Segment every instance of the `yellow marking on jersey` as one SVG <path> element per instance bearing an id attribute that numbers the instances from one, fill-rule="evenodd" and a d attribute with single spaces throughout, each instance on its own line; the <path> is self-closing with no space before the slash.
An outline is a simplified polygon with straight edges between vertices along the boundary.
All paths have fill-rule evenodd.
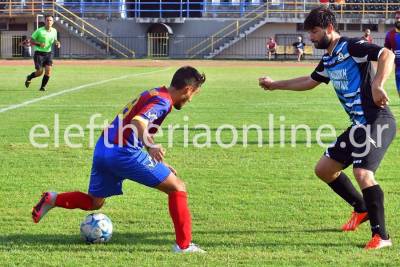
<path id="1" fill-rule="evenodd" d="M 139 98 L 137 98 L 133 100 L 126 105 L 126 106 L 118 113 L 123 115 L 123 119 L 125 119 L 125 118 L 131 111 L 135 106 L 138 101 Z"/>
<path id="2" fill-rule="evenodd" d="M 147 126 L 149 123 L 149 121 L 141 116 L 139 115 L 135 116 L 132 120 L 132 121 L 135 120 L 139 121 L 143 123 Z"/>
<path id="3" fill-rule="evenodd" d="M 155 96 L 159 95 L 159 91 L 155 89 L 153 89 L 149 91 L 150 96 Z"/>

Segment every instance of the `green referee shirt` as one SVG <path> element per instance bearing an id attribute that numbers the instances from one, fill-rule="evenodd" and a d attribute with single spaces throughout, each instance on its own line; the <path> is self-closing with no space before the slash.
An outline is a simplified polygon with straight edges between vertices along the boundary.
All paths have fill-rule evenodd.
<path id="1" fill-rule="evenodd" d="M 51 52 L 51 49 L 54 42 L 57 41 L 57 30 L 53 28 L 49 31 L 44 27 L 39 27 L 32 35 L 32 39 L 39 43 L 44 43 L 45 45 L 44 47 L 36 46 L 35 47 L 35 51 L 46 52 Z"/>

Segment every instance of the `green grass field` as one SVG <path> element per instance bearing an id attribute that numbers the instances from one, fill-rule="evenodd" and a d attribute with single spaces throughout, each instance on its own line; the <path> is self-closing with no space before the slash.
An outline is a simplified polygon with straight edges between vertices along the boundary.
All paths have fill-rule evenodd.
<path id="1" fill-rule="evenodd" d="M 314 166 L 324 150 L 315 141 L 316 130 L 320 125 L 329 123 L 336 127 L 338 134 L 349 125 L 348 119 L 338 102 L 331 86 L 322 85 L 314 90 L 300 93 L 288 92 L 264 92 L 258 87 L 257 78 L 266 73 L 278 80 L 311 73 L 313 66 L 291 67 L 283 65 L 246 66 L 231 64 L 213 66 L 209 63 L 197 68 L 206 73 L 207 81 L 199 95 L 181 111 L 172 112 L 163 126 L 180 124 L 181 128 L 175 131 L 174 146 L 167 149 L 166 160 L 178 170 L 179 175 L 187 184 L 193 220 L 193 240 L 209 252 L 204 255 L 175 255 L 171 251 L 174 240 L 173 227 L 167 210 L 167 197 L 161 193 L 129 181 L 124 182 L 124 195 L 110 198 L 101 211 L 113 219 L 114 233 L 111 243 L 99 245 L 86 245 L 79 237 L 79 224 L 87 213 L 80 210 L 53 209 L 38 225 L 32 223 L 30 212 L 43 191 L 52 190 L 59 192 L 76 190 L 87 191 L 93 149 L 89 147 L 88 129 L 84 133 L 85 137 L 70 139 L 76 143 L 84 143 L 82 148 L 69 148 L 61 135 L 58 148 L 54 146 L 54 116 L 58 113 L 61 133 L 71 124 L 86 126 L 92 114 L 99 113 L 103 116 L 96 121 L 111 120 L 122 107 L 142 90 L 168 83 L 179 63 L 171 61 L 171 68 L 152 67 L 146 60 L 147 67 L 122 67 L 102 65 L 67 66 L 57 62 L 46 93 L 39 92 L 40 79 L 34 80 L 29 90 L 23 87 L 24 77 L 32 71 L 32 66 L 0 66 L 0 110 L 9 106 L 83 85 L 128 75 L 122 78 L 45 99 L 0 113 L 0 204 L 0 266 L 236 266 L 240 265 L 269 266 L 400 266 L 400 228 L 398 214 L 400 202 L 399 167 L 400 143 L 398 138 L 394 141 L 377 173 L 377 178 L 385 192 L 387 227 L 394 242 L 394 247 L 378 251 L 364 251 L 363 247 L 370 237 L 369 224 L 363 224 L 357 232 L 343 233 L 338 229 L 349 217 L 351 209 L 314 175 Z M 217 145 L 216 130 L 221 124 L 231 124 L 240 129 L 247 125 L 257 124 L 263 127 L 263 147 L 258 146 L 256 131 L 252 131 L 248 138 L 248 146 L 244 147 L 241 141 L 230 149 L 224 149 Z M 211 147 L 196 148 L 191 144 L 185 147 L 183 139 L 183 126 L 188 125 L 190 139 L 203 131 L 192 129 L 196 124 L 208 124 L 212 129 Z M 40 149 L 33 147 L 29 140 L 29 131 L 36 124 L 48 125 L 51 137 L 38 140 L 50 143 L 48 148 Z M 312 128 L 312 147 L 306 147 L 304 132 L 299 132 L 296 147 L 291 146 L 288 130 L 292 124 L 307 124 Z M 400 107 L 392 75 L 386 87 L 390 97 L 392 110 L 397 117 L 400 112 Z M 269 130 L 267 117 L 273 113 L 275 120 L 274 143 L 268 143 Z M 280 116 L 285 116 L 286 142 L 280 145 Z M 230 131 L 224 130 L 221 135 L 224 142 L 229 143 L 232 138 Z M 167 136 L 157 138 L 167 148 Z"/>

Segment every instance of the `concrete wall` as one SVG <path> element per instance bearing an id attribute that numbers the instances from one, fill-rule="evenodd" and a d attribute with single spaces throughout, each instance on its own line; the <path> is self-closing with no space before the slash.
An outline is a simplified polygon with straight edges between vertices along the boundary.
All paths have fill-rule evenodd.
<path id="1" fill-rule="evenodd" d="M 106 54 L 94 49 L 86 43 L 80 38 L 76 36 L 72 35 L 66 30 L 61 27 L 55 23 L 54 27 L 58 30 L 59 34 L 59 39 L 61 43 L 61 48 L 59 51 L 59 56 L 64 58 L 75 57 L 87 57 L 104 56 Z M 36 25 L 36 20 L 33 18 L 17 18 L 12 20 L 12 23 L 27 23 L 28 28 L 27 31 L 4 31 L 0 32 L 0 58 L 12 58 L 12 36 L 26 36 L 30 37 L 34 30 Z M 34 50 L 32 47 L 32 55 Z"/>
<path id="2" fill-rule="evenodd" d="M 170 57 L 185 57 L 187 50 L 235 20 L 230 19 L 226 19 L 215 21 L 211 21 L 207 19 L 194 19 L 190 20 L 186 20 L 184 23 L 167 24 L 173 29 L 173 35 L 170 36 L 169 49 L 169 53 Z M 153 23 L 138 23 L 133 19 L 122 20 L 118 19 L 111 20 L 113 21 L 87 20 L 91 23 L 103 31 L 109 33 L 117 40 L 123 44 L 135 50 L 137 57 L 147 57 L 147 36 L 148 30 Z"/>
<path id="3" fill-rule="evenodd" d="M 55 25 L 53 26 L 58 30 L 59 36 L 59 40 L 61 44 L 61 47 L 59 51 L 59 57 L 64 58 L 74 58 L 79 57 L 86 58 L 103 57 L 107 56 L 105 52 L 100 50 L 94 49 L 93 46 L 88 45 L 82 38 L 71 34 L 71 33 L 62 27 Z"/>
<path id="4" fill-rule="evenodd" d="M 27 36 L 29 37 L 33 31 L 34 27 L 34 24 L 32 20 L 21 18 L 15 18 L 10 22 L 15 23 L 27 23 L 27 31 L 1 31 L 0 34 L 0 57 L 5 58 L 11 58 L 12 56 L 12 37 L 15 36 Z"/>
<path id="5" fill-rule="evenodd" d="M 297 34 L 296 29 L 296 24 L 290 23 L 292 24 L 287 23 L 283 24 L 275 23 L 268 23 L 251 34 L 246 38 L 244 38 L 237 43 L 225 50 L 215 58 L 245 58 L 250 59 L 261 58 L 265 58 L 266 54 L 266 41 L 269 36 L 275 36 L 278 34 Z"/>

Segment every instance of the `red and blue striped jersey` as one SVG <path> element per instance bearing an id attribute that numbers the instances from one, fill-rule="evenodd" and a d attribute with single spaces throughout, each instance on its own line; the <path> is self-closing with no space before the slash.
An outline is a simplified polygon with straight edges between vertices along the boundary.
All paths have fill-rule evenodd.
<path id="1" fill-rule="evenodd" d="M 384 46 L 389 49 L 390 49 L 394 52 L 395 56 L 395 60 L 396 72 L 400 71 L 400 32 L 395 29 L 393 29 L 386 34 L 385 42 Z"/>
<path id="2" fill-rule="evenodd" d="M 133 100 L 126 105 L 107 128 L 108 140 L 110 144 L 120 145 L 132 147 L 143 148 L 143 144 L 135 135 L 131 122 L 134 118 L 143 121 L 145 121 L 152 125 L 160 126 L 161 124 L 172 109 L 172 100 L 168 90 L 166 87 L 161 87 L 142 92 L 139 97 Z M 154 134 L 158 131 L 156 127 L 149 127 L 149 133 Z"/>

